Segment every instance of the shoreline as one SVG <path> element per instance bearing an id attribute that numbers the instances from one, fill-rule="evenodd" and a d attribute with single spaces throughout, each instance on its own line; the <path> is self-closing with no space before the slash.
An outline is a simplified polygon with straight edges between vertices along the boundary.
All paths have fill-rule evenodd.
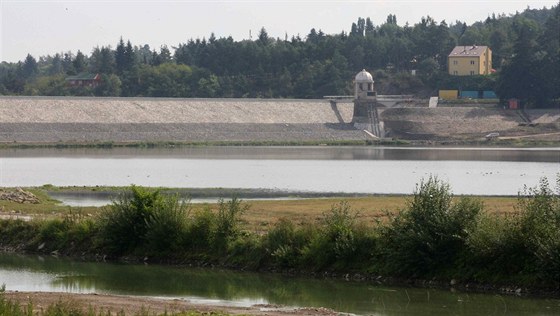
<path id="1" fill-rule="evenodd" d="M 140 141 L 122 142 L 110 141 L 88 142 L 0 142 L 0 149 L 54 148 L 64 149 L 65 148 L 101 148 L 105 149 L 116 148 L 155 148 L 210 147 L 243 147 L 248 146 L 262 147 L 285 146 L 374 146 L 401 147 L 420 147 L 433 148 L 441 147 L 445 148 L 450 147 L 497 148 L 503 147 L 522 148 L 548 148 L 560 146 L 560 140 L 550 139 L 538 140 L 526 139 L 535 135 L 525 135 L 522 137 L 508 137 L 493 139 L 478 138 L 464 139 L 454 139 L 450 138 L 426 140 L 415 140 L 394 138 L 386 139 L 342 140 L 314 140 L 302 141 L 295 140 L 277 141 L 160 141 L 150 142 Z"/>
<path id="2" fill-rule="evenodd" d="M 228 315 L 268 315 L 272 316 L 287 315 L 342 315 L 334 310 L 323 308 L 304 308 L 262 304 L 246 306 L 236 306 L 220 302 L 215 304 L 206 304 L 185 299 L 146 297 L 141 296 L 85 293 L 47 292 L 29 292 L 7 291 L 2 294 L 6 299 L 18 302 L 24 308 L 32 301 L 34 311 L 39 311 L 49 306 L 61 303 L 83 311 L 87 313 L 92 307 L 95 312 L 105 312 L 118 313 L 122 311 L 127 315 L 132 315 L 146 311 L 152 314 L 195 312 L 205 315 L 212 315 L 216 313 L 224 313 Z"/>

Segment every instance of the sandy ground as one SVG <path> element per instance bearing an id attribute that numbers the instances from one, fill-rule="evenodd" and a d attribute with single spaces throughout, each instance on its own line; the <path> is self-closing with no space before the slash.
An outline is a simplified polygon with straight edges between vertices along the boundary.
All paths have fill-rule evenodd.
<path id="1" fill-rule="evenodd" d="M 7 299 L 18 302 L 26 307 L 31 300 L 35 311 L 45 310 L 50 305 L 62 302 L 73 308 L 80 308 L 87 312 L 91 307 L 97 312 L 105 312 L 110 311 L 113 313 L 124 311 L 126 315 L 133 315 L 141 311 L 147 311 L 151 314 L 160 314 L 166 312 L 177 312 L 196 311 L 206 313 L 216 312 L 217 311 L 233 315 L 341 315 L 333 310 L 322 308 L 290 308 L 281 306 L 265 305 L 255 305 L 247 307 L 208 305 L 185 300 L 152 298 L 132 296 L 104 295 L 98 294 L 78 294 L 43 292 L 8 292 L 4 294 Z"/>

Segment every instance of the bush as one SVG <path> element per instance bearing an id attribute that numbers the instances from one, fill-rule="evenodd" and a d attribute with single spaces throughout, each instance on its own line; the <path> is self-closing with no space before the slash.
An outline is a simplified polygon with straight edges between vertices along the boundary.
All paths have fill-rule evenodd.
<path id="1" fill-rule="evenodd" d="M 521 213 L 519 220 L 519 234 L 521 239 L 525 241 L 525 247 L 534 257 L 536 266 L 534 267 L 543 279 L 551 278 L 556 280 L 560 280 L 560 173 L 557 177 L 557 184 L 556 193 L 555 195 L 546 178 L 541 179 L 538 187 L 532 188 L 525 188 L 522 194 L 519 195 L 518 202 L 518 207 Z"/>
<path id="2" fill-rule="evenodd" d="M 309 242 L 303 249 L 302 253 L 305 261 L 309 264 L 313 265 L 315 269 L 322 269 L 329 267 L 336 269 L 347 268 L 355 264 L 363 263 L 369 259 L 374 241 L 369 235 L 365 227 L 356 225 L 357 212 L 351 210 L 348 202 L 342 202 L 332 206 L 330 212 L 325 214 L 320 227 L 316 230 Z"/>
<path id="3" fill-rule="evenodd" d="M 228 247 L 228 256 L 227 260 L 229 264 L 239 268 L 245 268 L 253 270 L 260 268 L 266 256 L 266 252 L 262 245 L 262 238 L 254 234 L 242 233 L 237 236 L 237 238 L 231 241 Z"/>
<path id="4" fill-rule="evenodd" d="M 62 248 L 68 246 L 68 232 L 70 223 L 68 221 L 57 219 L 53 219 L 46 221 L 40 222 L 39 229 L 39 233 L 36 237 L 36 240 L 35 244 L 40 243 L 45 243 L 46 249 L 54 250 Z"/>
<path id="5" fill-rule="evenodd" d="M 538 187 L 532 188 L 525 187 L 518 197 L 517 213 L 506 217 L 486 216 L 481 217 L 474 233 L 469 236 L 468 243 L 471 257 L 469 261 L 472 271 L 473 278 L 478 281 L 496 281 L 507 279 L 519 282 L 548 282 L 560 279 L 560 187 L 556 195 L 551 189 L 547 180 L 542 178 Z M 560 185 L 560 175 L 558 179 Z"/>
<path id="6" fill-rule="evenodd" d="M 27 222 L 20 219 L 13 220 L 0 220 L 0 244 L 15 247 L 19 247 L 24 242 L 32 240 L 38 234 L 39 224 L 37 221 Z"/>
<path id="7" fill-rule="evenodd" d="M 186 250 L 196 253 L 201 253 L 207 251 L 211 248 L 212 238 L 213 233 L 215 230 L 215 215 L 208 206 L 204 208 L 204 209 L 195 213 L 190 223 L 186 232 L 183 237 L 183 244 Z"/>
<path id="8" fill-rule="evenodd" d="M 464 265 L 463 269 L 464 277 L 481 282 L 496 282 L 519 274 L 527 264 L 529 254 L 524 244 L 524 241 L 519 233 L 519 216 L 515 215 L 501 216 L 484 214 L 478 218 L 476 229 L 468 236 L 467 241 L 468 254 L 464 258 Z"/>
<path id="9" fill-rule="evenodd" d="M 187 220 L 192 205 L 188 202 L 179 202 L 178 195 L 165 197 L 159 201 L 149 214 L 146 224 L 146 246 L 148 254 L 153 255 L 168 255 L 175 254 L 180 250 L 183 237 L 188 227 Z"/>
<path id="10" fill-rule="evenodd" d="M 280 219 L 280 221 L 268 232 L 264 238 L 264 247 L 271 258 L 274 266 L 282 268 L 292 268 L 296 267 L 301 263 L 302 253 L 302 249 L 309 243 L 312 238 L 312 236 L 316 234 L 316 230 L 310 225 L 297 229 L 293 223 L 286 219 Z"/>
<path id="11" fill-rule="evenodd" d="M 181 243 L 181 239 L 186 229 L 186 219 L 190 208 L 188 204 L 179 204 L 177 196 L 164 196 L 157 190 L 150 190 L 138 187 L 132 185 L 130 194 L 121 194 L 115 202 L 101 212 L 99 219 L 99 242 L 102 248 L 112 255 L 134 254 L 136 252 L 144 254 L 152 254 L 171 253 L 178 248 Z"/>
<path id="12" fill-rule="evenodd" d="M 151 192 L 136 186 L 131 186 L 131 194 L 121 193 L 113 203 L 102 211 L 99 216 L 100 234 L 100 243 L 102 248 L 112 255 L 121 255 L 132 251 L 145 242 L 147 227 L 147 222 L 154 205 L 157 205 L 161 197 L 158 190 Z"/>
<path id="13" fill-rule="evenodd" d="M 234 239 L 239 232 L 239 218 L 249 207 L 249 205 L 243 203 L 240 199 L 233 197 L 232 199 L 226 202 L 222 199 L 219 200 L 218 211 L 215 218 L 216 223 L 212 241 L 215 250 L 219 253 L 223 253 L 227 250 L 228 242 Z"/>
<path id="14" fill-rule="evenodd" d="M 430 177 L 426 182 L 422 181 L 415 191 L 412 200 L 408 202 L 407 208 L 392 218 L 389 225 L 380 228 L 381 257 L 384 261 L 386 273 L 399 276 L 426 277 L 437 274 L 448 268 L 454 267 L 461 255 L 465 250 L 467 237 L 475 228 L 478 215 L 482 209 L 482 205 L 480 201 L 467 198 L 461 198 L 458 203 L 453 203 L 453 198 L 448 184 L 442 182 L 435 177 Z"/>

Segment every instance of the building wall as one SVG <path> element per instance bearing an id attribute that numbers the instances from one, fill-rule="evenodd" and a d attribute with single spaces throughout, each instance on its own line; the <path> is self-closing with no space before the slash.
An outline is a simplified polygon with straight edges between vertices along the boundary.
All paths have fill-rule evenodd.
<path id="1" fill-rule="evenodd" d="M 448 73 L 451 75 L 465 76 L 472 75 L 486 75 L 491 73 L 492 65 L 492 55 L 491 50 L 487 48 L 484 53 L 480 56 L 448 56 Z"/>

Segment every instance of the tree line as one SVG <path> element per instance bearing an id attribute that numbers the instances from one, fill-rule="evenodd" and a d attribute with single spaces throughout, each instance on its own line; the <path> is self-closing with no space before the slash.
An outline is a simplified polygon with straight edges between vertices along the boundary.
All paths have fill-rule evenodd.
<path id="1" fill-rule="evenodd" d="M 554 106 L 560 96 L 560 48 L 558 31 L 560 27 L 560 10 L 558 5 L 549 9 L 528 9 L 514 15 L 491 15 L 485 20 L 468 25 L 460 21 L 448 24 L 444 21 L 438 22 L 429 16 L 414 25 L 398 25 L 396 16 L 391 14 L 378 26 L 369 18 L 358 18 L 348 31 L 328 35 L 314 28 L 303 38 L 298 35 L 281 39 L 270 37 L 263 26 L 255 40 L 234 41 L 232 37 L 217 38 L 213 33 L 207 38 L 189 40 L 174 47 L 163 46 L 156 50 L 147 45 L 135 45 L 121 38 L 114 49 L 110 46 L 94 47 L 90 54 L 66 52 L 36 58 L 28 54 L 23 62 L 0 64 L 0 95 L 50 95 L 176 97 L 275 98 L 320 98 L 326 95 L 352 95 L 352 77 L 363 68 L 373 73 L 378 92 L 382 94 L 412 94 L 423 97 L 437 94 L 437 89 L 495 90 L 503 100 L 515 97 L 535 106 Z M 455 45 L 488 45 L 493 50 L 493 67 L 497 70 L 494 75 L 460 77 L 447 75 L 447 56 Z M 98 73 L 103 77 L 98 87 L 71 87 L 66 82 L 66 77 L 84 72 Z"/>

